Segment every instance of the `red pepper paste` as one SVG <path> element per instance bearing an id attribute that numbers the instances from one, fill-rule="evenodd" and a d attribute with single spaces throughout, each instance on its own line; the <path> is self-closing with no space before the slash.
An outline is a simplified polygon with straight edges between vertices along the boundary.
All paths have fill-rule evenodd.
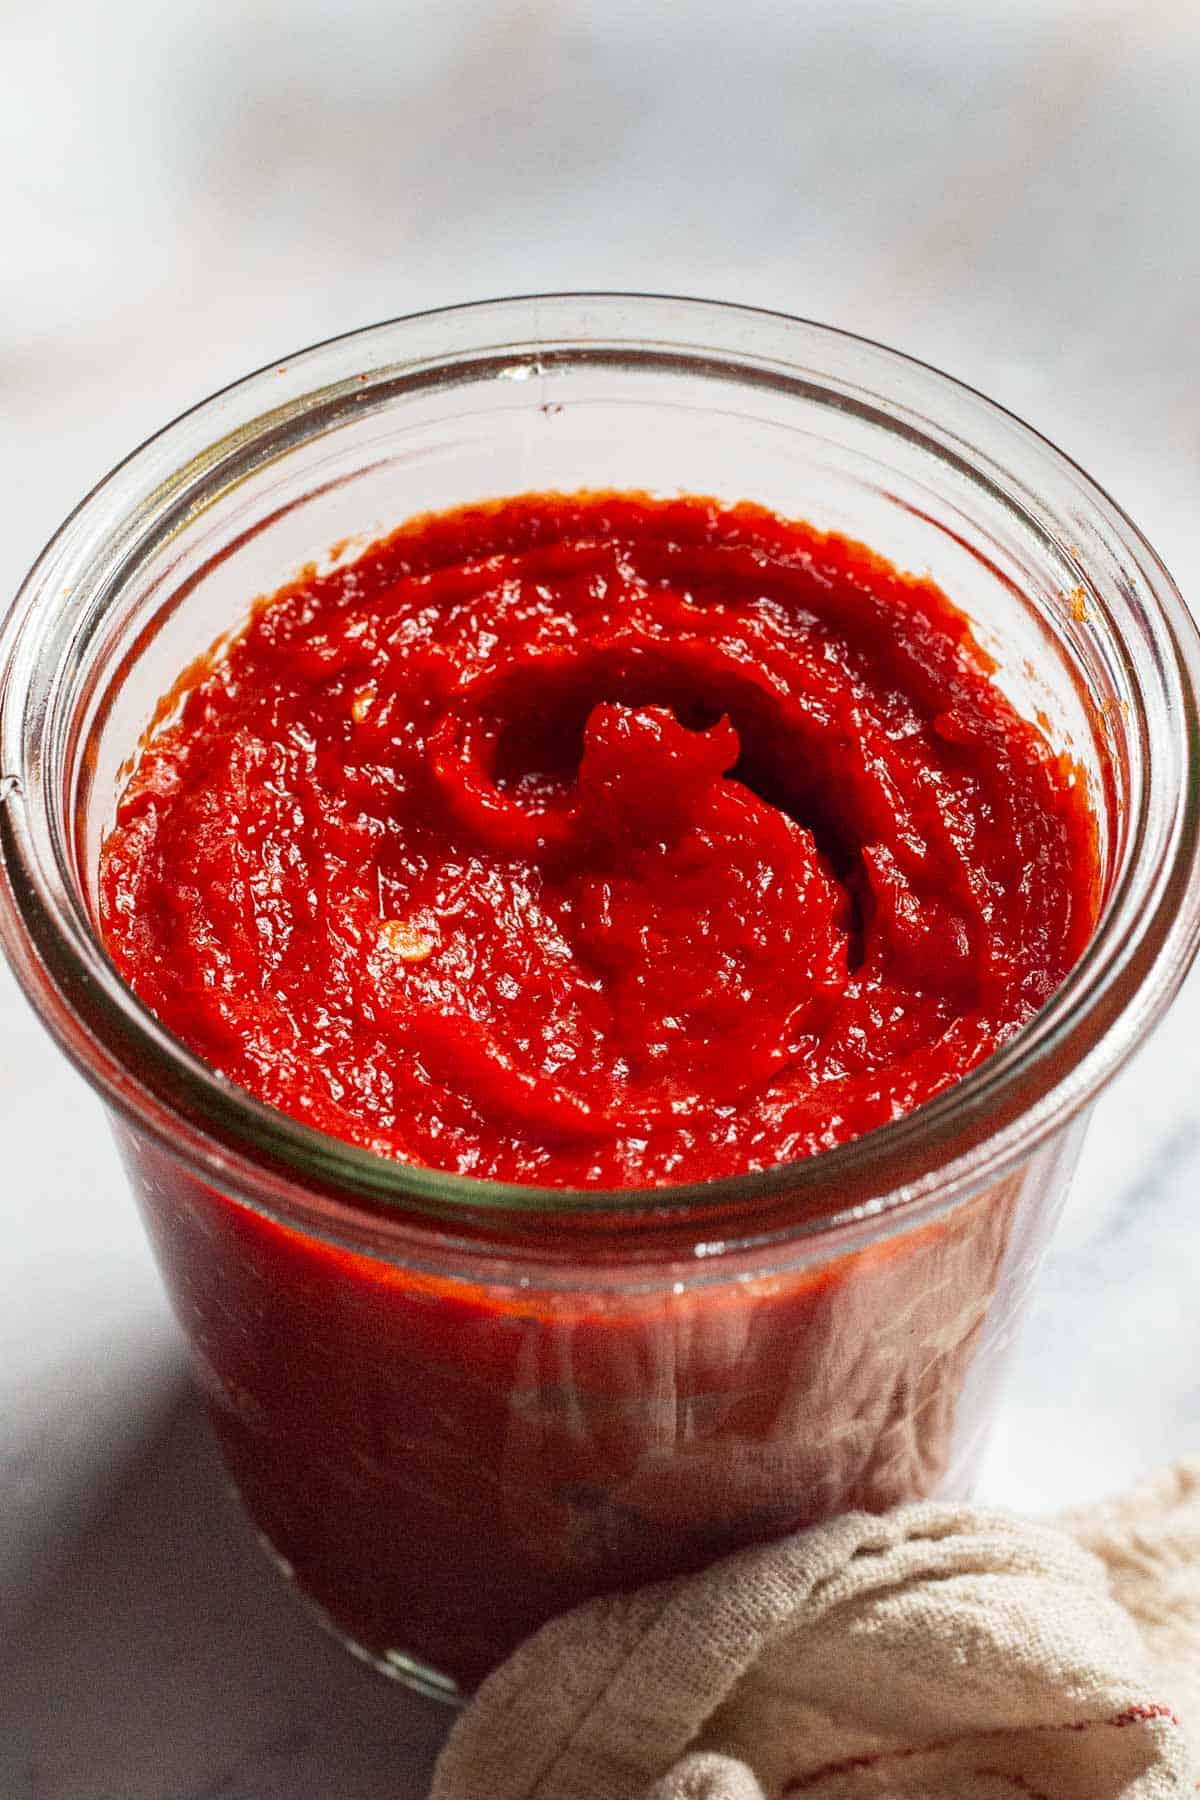
<path id="1" fill-rule="evenodd" d="M 1077 772 L 1003 698 L 963 616 L 932 583 L 903 575 L 861 546 L 745 505 L 610 495 L 531 496 L 415 521 L 348 564 L 305 576 L 256 608 L 246 630 L 184 677 L 143 749 L 101 859 L 102 930 L 117 967 L 170 1029 L 237 1084 L 323 1131 L 394 1157 L 480 1177 L 618 1188 L 750 1171 L 844 1142 L 906 1112 L 960 1077 L 1031 1017 L 1083 949 L 1099 908 L 1097 833 Z M 251 1514 L 303 1589 L 357 1645 L 397 1669 L 422 1663 L 469 1687 L 547 1617 L 591 1595 L 679 1572 L 843 1510 L 966 1491 L 1001 1361 L 1072 1146 L 1052 1139 L 1024 1169 L 929 1221 L 849 1250 L 787 1245 L 695 1263 L 602 1257 L 546 1217 L 544 1268 L 466 1253 L 394 1261 L 351 1252 L 257 1214 L 189 1174 L 154 1141 L 129 1135 L 125 1147 L 224 1451 Z"/>
<path id="2" fill-rule="evenodd" d="M 902 575 L 861 546 L 748 506 L 606 495 L 530 496 L 415 521 L 333 573 L 307 575 L 258 607 L 244 632 L 188 680 L 176 721 L 147 743 L 102 855 L 104 940 L 123 975 L 166 1025 L 230 1080 L 320 1130 L 400 1160 L 506 1181 L 612 1187 L 694 1181 L 802 1158 L 904 1114 L 967 1072 L 1031 1017 L 1076 960 L 1095 922 L 1098 888 L 1095 824 L 1073 768 L 1002 696 L 963 616 L 931 582 Z"/>

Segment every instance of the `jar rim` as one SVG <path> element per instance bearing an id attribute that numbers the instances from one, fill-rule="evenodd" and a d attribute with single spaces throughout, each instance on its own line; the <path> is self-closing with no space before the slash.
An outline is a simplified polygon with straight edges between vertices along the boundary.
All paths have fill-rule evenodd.
<path id="1" fill-rule="evenodd" d="M 208 1178 L 236 1180 L 277 1216 L 304 1216 L 314 1191 L 353 1208 L 463 1222 L 497 1215 L 586 1218 L 618 1224 L 706 1219 L 717 1234 L 737 1216 L 804 1236 L 887 1216 L 995 1181 L 1080 1110 L 1147 1034 L 1177 990 L 1200 939 L 1200 635 L 1169 573 L 1117 503 L 1048 440 L 983 395 L 928 365 L 838 328 L 729 303 L 650 294 L 570 293 L 511 297 L 422 312 L 338 336 L 244 377 L 166 424 L 103 479 L 59 528 L 24 582 L 0 630 L 0 936 L 26 994 L 63 1049 L 110 1103 Z M 466 370 L 495 375 L 601 353 L 642 356 L 667 370 L 703 366 L 809 393 L 864 397 L 895 432 L 920 436 L 963 473 L 1030 516 L 1093 531 L 1113 550 L 1163 691 L 1173 741 L 1146 715 L 1140 682 L 1132 686 L 1141 714 L 1130 726 L 1146 767 L 1125 861 L 1084 954 L 1033 1019 L 980 1065 L 922 1106 L 847 1143 L 770 1169 L 671 1186 L 584 1189 L 500 1183 L 399 1162 L 328 1136 L 259 1101 L 211 1069 L 162 1026 L 115 971 L 75 888 L 40 754 L 51 685 L 64 676 L 40 654 L 50 623 L 102 566 L 111 573 L 158 520 L 214 491 L 233 458 L 335 397 L 463 378 Z"/>

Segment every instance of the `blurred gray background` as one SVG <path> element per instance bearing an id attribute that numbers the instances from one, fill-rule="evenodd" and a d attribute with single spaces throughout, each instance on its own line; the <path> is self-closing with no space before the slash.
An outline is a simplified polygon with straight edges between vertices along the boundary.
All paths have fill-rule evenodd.
<path id="1" fill-rule="evenodd" d="M 0 395 L 13 523 L 0 551 L 11 579 L 77 492 L 138 437 L 217 384 L 322 336 L 426 306 L 537 288 L 624 287 L 693 292 L 791 310 L 893 342 L 974 382 L 1055 434 L 1152 521 L 1166 551 L 1182 540 L 1200 452 L 1195 400 L 1200 361 L 1200 133 L 1196 128 L 1200 16 L 1190 0 L 1007 0 L 993 7 L 911 0 L 692 0 L 672 6 L 636 0 L 453 0 L 439 6 L 345 0 L 213 0 L 194 8 L 131 0 L 78 9 L 8 0 L 0 10 Z"/>
<path id="2" fill-rule="evenodd" d="M 689 292 L 794 311 L 886 340 L 974 383 L 1045 430 L 1118 495 L 1192 594 L 1200 596 L 1200 8 L 1190 0 L 1004 0 L 988 7 L 922 0 L 450 3 L 217 0 L 190 8 L 132 0 L 87 7 L 0 0 L 0 587 L 7 595 L 65 511 L 109 465 L 173 413 L 249 369 L 329 334 L 426 306 L 544 288 L 617 287 Z M 350 1663 L 294 1610 L 242 1535 L 183 1387 L 179 1345 L 95 1103 L 57 1057 L 0 970 L 0 1658 L 0 1792 L 17 1800 L 400 1800 L 420 1793 L 444 1719 Z M 1101 1103 L 1072 1200 L 1024 1333 L 983 1482 L 987 1498 L 1043 1510 L 1105 1493 L 1200 1444 L 1200 1382 L 1195 1345 L 1200 991 L 1194 983 L 1161 1034 Z"/>

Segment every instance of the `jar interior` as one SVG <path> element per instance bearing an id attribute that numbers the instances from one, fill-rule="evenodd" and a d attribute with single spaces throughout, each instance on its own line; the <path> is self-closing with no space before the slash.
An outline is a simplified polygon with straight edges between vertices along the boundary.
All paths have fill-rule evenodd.
<path id="1" fill-rule="evenodd" d="M 71 652 L 61 660 L 55 705 L 69 714 L 49 724 L 48 742 L 65 747 L 56 782 L 74 832 L 64 846 L 78 893 L 94 923 L 99 852 L 140 741 L 172 716 L 164 700 L 188 666 L 241 627 L 252 604 L 310 565 L 329 567 L 416 514 L 533 490 L 629 489 L 755 501 L 776 512 L 861 541 L 906 572 L 930 576 L 969 617 L 1005 694 L 1076 767 L 1097 816 L 1099 863 L 1109 887 L 1124 850 L 1125 822 L 1137 812 L 1136 685 L 1082 533 L 1068 542 L 941 438 L 898 426 L 882 401 L 830 385 L 697 359 L 682 371 L 677 359 L 625 349 L 493 358 L 416 375 L 384 369 L 338 384 L 232 434 L 182 472 L 146 529 L 136 530 L 70 615 Z"/>

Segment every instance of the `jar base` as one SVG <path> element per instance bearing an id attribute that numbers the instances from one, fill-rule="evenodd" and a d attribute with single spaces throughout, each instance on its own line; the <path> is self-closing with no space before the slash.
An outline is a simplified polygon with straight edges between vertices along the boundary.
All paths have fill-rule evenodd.
<path id="1" fill-rule="evenodd" d="M 263 1533 L 251 1523 L 251 1535 L 268 1562 L 285 1580 L 289 1588 L 321 1628 L 345 1651 L 378 1674 L 423 1696 L 455 1710 L 462 1709 L 469 1697 L 454 1679 L 401 1649 L 371 1650 L 350 1636 L 339 1622 L 299 1584 L 292 1567 Z M 236 1484 L 230 1483 L 230 1491 L 243 1518 L 249 1519 Z"/>

